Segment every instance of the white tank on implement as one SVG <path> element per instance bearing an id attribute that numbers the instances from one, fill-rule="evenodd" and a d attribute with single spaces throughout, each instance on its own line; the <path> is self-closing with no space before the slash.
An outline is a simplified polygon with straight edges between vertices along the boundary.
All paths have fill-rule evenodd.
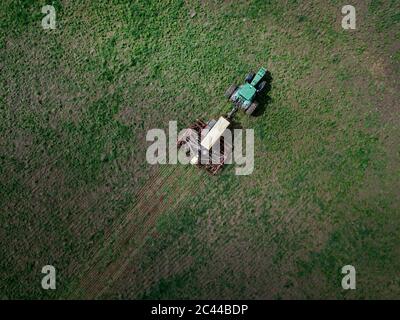
<path id="1" fill-rule="evenodd" d="M 210 150 L 214 144 L 218 141 L 230 124 L 230 122 L 223 117 L 220 117 L 218 120 L 211 129 L 206 135 L 201 142 L 201 146 L 205 148 L 206 150 Z"/>

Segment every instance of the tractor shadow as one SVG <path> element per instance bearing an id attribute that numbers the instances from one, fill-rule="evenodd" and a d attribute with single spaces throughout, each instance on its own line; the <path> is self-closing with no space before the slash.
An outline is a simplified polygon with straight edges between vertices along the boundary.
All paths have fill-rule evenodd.
<path id="1" fill-rule="evenodd" d="M 257 108 L 253 113 L 252 116 L 254 117 L 258 117 L 262 115 L 263 115 L 267 108 L 267 107 L 272 100 L 269 94 L 270 94 L 271 86 L 273 78 L 270 72 L 271 71 L 267 71 L 265 77 L 266 84 L 265 91 L 261 93 L 261 94 L 258 98 L 258 102 L 259 104 Z"/>

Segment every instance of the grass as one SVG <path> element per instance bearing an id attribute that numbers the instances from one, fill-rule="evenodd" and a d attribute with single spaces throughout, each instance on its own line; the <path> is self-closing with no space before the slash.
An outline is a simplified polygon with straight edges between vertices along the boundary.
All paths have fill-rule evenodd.
<path id="1" fill-rule="evenodd" d="M 399 51 L 393 44 L 398 41 L 399 9 L 397 1 L 356 1 L 358 28 L 355 32 L 341 30 L 341 1 L 307 4 L 296 1 L 204 1 L 131 1 L 121 1 L 104 4 L 73 1 L 66 4 L 55 1 L 58 29 L 45 31 L 40 27 L 42 1 L 9 1 L 1 5 L 0 50 L 0 143 L 1 207 L 0 298 L 67 298 L 79 288 L 89 266 L 102 271 L 126 261 L 126 267 L 101 296 L 108 298 L 392 298 L 399 296 L 398 212 L 399 132 L 395 103 L 398 99 Z M 181 129 L 197 118 L 210 119 L 230 110 L 223 98 L 224 91 L 232 82 L 240 82 L 248 71 L 265 65 L 272 74 L 271 88 L 264 112 L 254 119 L 239 113 L 237 120 L 243 127 L 255 129 L 255 170 L 251 176 L 234 176 L 234 167 L 228 167 L 216 178 L 190 168 L 153 168 L 145 162 L 145 132 L 151 128 L 167 128 L 169 120 L 177 120 Z M 40 288 L 41 267 L 52 263 L 57 269 L 57 291 L 45 291 Z M 357 291 L 342 291 L 340 267 L 352 263 L 357 269 Z M 139 218 L 148 213 L 149 232 L 142 240 Z M 164 183 L 157 189 L 143 192 L 155 176 Z M 116 244 L 126 236 L 133 237 L 120 248 L 106 240 L 109 231 Z M 128 230 L 132 222 L 138 224 L 132 234 Z M 124 258 L 134 249 L 138 250 L 132 258 Z M 190 19 L 189 10 L 195 10 L 196 15 Z"/>

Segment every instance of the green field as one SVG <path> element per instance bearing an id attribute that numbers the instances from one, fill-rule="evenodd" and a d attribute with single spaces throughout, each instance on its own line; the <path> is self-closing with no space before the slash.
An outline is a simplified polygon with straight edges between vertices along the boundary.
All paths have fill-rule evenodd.
<path id="1" fill-rule="evenodd" d="M 400 85 L 400 3 L 396 0 L 355 0 L 350 3 L 356 8 L 357 30 L 344 30 L 341 26 L 343 0 L 171 1 L 136 0 L 132 1 L 17 1 L 5 0 L 0 5 L 0 299 L 117 298 L 142 299 L 379 299 L 400 297 Z M 226 166 L 220 175 L 212 176 L 194 167 L 179 165 L 150 166 L 146 161 L 146 132 L 152 128 L 168 128 L 168 121 L 176 120 L 180 129 L 188 126 L 197 118 L 208 120 L 230 111 L 230 106 L 223 96 L 230 83 L 241 83 L 248 71 L 255 70 L 264 65 L 272 75 L 271 87 L 257 118 L 238 113 L 236 120 L 244 128 L 255 129 L 255 169 L 250 176 L 236 176 L 234 166 Z M 42 266 L 54 265 L 57 271 L 57 290 L 42 290 Z M 357 290 L 343 290 L 341 268 L 351 264 L 357 269 Z M 57 26 L 55 30 L 43 30 L 41 7 L 47 4 L 55 5 Z"/>

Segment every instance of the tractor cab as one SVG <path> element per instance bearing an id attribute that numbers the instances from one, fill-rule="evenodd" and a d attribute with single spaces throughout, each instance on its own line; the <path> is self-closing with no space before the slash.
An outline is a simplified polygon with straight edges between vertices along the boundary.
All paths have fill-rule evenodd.
<path id="1" fill-rule="evenodd" d="M 249 83 L 246 83 L 239 87 L 239 88 L 232 99 L 234 99 L 242 104 L 242 106 L 249 106 L 254 99 L 255 95 L 257 91 L 255 87 Z"/>

